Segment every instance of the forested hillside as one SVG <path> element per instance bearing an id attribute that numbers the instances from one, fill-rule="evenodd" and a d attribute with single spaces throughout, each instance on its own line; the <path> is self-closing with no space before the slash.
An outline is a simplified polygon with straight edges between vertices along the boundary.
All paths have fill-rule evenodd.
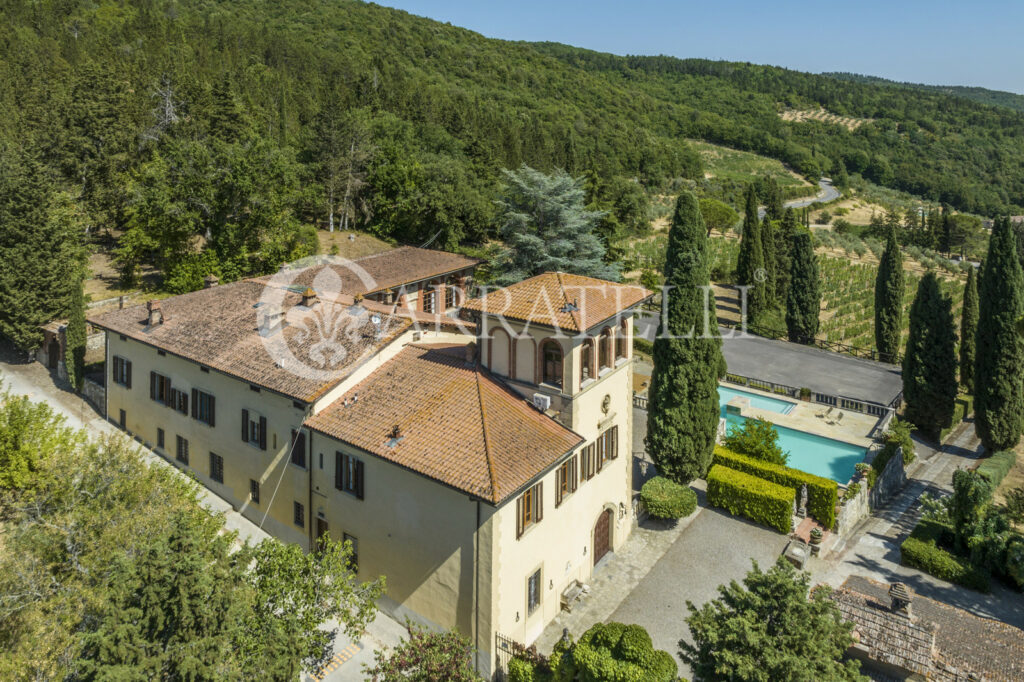
<path id="1" fill-rule="evenodd" d="M 51 242 L 69 234 L 85 235 L 82 246 L 108 239 L 126 283 L 147 266 L 166 273 L 165 288 L 176 292 L 197 286 L 201 273 L 213 271 L 228 279 L 263 271 L 316 248 L 315 227 L 359 227 L 379 236 L 445 248 L 480 243 L 495 234 L 496 199 L 505 167 L 561 168 L 586 179 L 588 206 L 610 212 L 601 227 L 610 236 L 646 226 L 649 195 L 705 182 L 699 156 L 685 138 L 702 139 L 780 159 L 812 180 L 822 173 L 860 173 L 870 180 L 977 213 L 1024 212 L 1024 114 L 935 93 L 848 82 L 770 67 L 659 57 L 618 57 L 559 45 L 505 42 L 394 10 L 350 0 L 302 0 L 280 4 L 245 0 L 59 1 L 7 2 L 0 4 L 0 186 L 19 189 L 0 199 L 0 211 L 9 234 L 28 234 L 43 221 Z M 818 121 L 784 122 L 779 113 L 807 107 L 868 120 L 855 130 Z M 0 267 L 0 291 L 34 290 L 19 269 Z M 29 246 L 0 243 L 0 250 L 18 248 L 22 261 Z M 44 259 L 53 249 L 39 245 L 35 252 Z"/>
<path id="2" fill-rule="evenodd" d="M 891 87 L 929 91 L 961 97 L 985 104 L 1007 107 L 1019 111 L 1024 111 L 1024 95 L 979 87 L 961 86 L 933 85 L 895 81 L 878 77 L 844 72 L 829 72 L 822 75 L 853 82 L 875 84 Z"/>

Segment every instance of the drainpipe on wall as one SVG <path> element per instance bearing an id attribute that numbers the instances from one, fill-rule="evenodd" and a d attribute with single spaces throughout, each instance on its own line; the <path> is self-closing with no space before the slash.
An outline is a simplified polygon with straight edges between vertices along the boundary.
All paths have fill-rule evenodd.
<path id="1" fill-rule="evenodd" d="M 474 656 L 474 669 L 478 676 L 480 673 L 480 664 L 479 623 L 480 619 L 479 608 L 480 572 L 480 547 L 479 532 L 481 520 L 481 504 L 479 498 L 476 501 L 476 530 L 474 534 L 475 546 L 474 568 L 475 576 L 474 604 L 475 618 L 474 632 L 476 652 Z"/>
<path id="2" fill-rule="evenodd" d="M 309 518 L 309 527 L 308 534 L 310 551 L 315 551 L 315 532 L 314 528 L 316 516 L 314 516 L 312 476 L 314 461 L 313 433 L 311 429 L 304 439 L 308 442 L 307 451 L 304 455 L 306 459 L 307 467 L 307 478 Z M 296 433 L 302 434 L 305 420 L 309 417 L 311 406 L 307 405 L 306 409 L 303 412 L 303 418 Z"/>

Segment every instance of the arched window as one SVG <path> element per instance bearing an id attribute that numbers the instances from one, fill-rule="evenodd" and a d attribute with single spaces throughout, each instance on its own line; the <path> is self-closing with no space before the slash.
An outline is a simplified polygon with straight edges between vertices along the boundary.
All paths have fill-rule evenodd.
<path id="1" fill-rule="evenodd" d="M 612 329 L 609 327 L 602 331 L 599 341 L 599 355 L 600 369 L 610 368 L 613 364 L 612 358 L 613 350 L 613 342 Z"/>
<path id="2" fill-rule="evenodd" d="M 541 345 L 542 369 L 542 381 L 547 384 L 559 387 L 559 389 L 562 385 L 563 363 L 563 354 L 562 349 L 558 342 L 549 338 Z"/>
<path id="3" fill-rule="evenodd" d="M 596 373 L 594 369 L 595 351 L 595 343 L 593 339 L 589 338 L 583 341 L 581 349 L 581 383 L 593 378 Z"/>
<path id="4" fill-rule="evenodd" d="M 623 319 L 620 326 L 616 340 L 616 358 L 628 358 L 628 353 L 629 325 L 628 320 Z"/>

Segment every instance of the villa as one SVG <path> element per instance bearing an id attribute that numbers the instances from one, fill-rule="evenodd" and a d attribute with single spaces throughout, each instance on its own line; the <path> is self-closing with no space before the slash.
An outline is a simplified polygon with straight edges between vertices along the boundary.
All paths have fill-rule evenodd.
<path id="1" fill-rule="evenodd" d="M 442 628 L 458 628 L 478 649 L 478 667 L 484 675 L 493 671 L 498 634 L 530 644 L 590 577 L 603 558 L 620 547 L 633 529 L 631 445 L 632 314 L 650 294 L 644 288 L 549 272 L 467 302 L 464 297 L 477 262 L 460 256 L 406 247 L 339 266 L 326 259 L 305 268 L 222 285 L 212 280 L 200 291 L 90 316 L 89 322 L 106 332 L 106 418 L 184 470 L 273 535 L 311 551 L 322 535 L 351 542 L 358 578 L 388 577 L 382 610 Z"/>

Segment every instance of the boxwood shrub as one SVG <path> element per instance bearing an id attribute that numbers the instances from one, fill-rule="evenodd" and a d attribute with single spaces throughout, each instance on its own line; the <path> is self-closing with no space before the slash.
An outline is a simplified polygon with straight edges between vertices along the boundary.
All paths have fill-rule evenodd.
<path id="1" fill-rule="evenodd" d="M 936 521 L 921 520 L 901 546 L 901 564 L 917 568 L 935 577 L 976 590 L 984 592 L 989 592 L 989 576 L 983 571 L 975 567 L 966 559 L 957 556 L 939 546 L 943 539 L 952 534 L 952 529 Z"/>
<path id="2" fill-rule="evenodd" d="M 1016 458 L 1016 453 L 1012 450 L 997 451 L 983 460 L 977 469 L 978 473 L 985 477 L 992 485 L 993 489 L 997 488 L 1015 464 Z"/>
<path id="3" fill-rule="evenodd" d="M 640 496 L 650 516 L 654 518 L 670 520 L 677 519 L 688 516 L 697 508 L 697 496 L 689 487 L 681 485 L 664 477 L 659 476 L 648 480 L 641 488 Z"/>
<path id="4" fill-rule="evenodd" d="M 716 463 L 711 469 L 707 478 L 707 497 L 710 504 L 724 508 L 732 514 L 742 516 L 777 529 L 786 534 L 791 530 L 792 510 L 795 492 L 790 488 L 769 481 Z"/>
<path id="5" fill-rule="evenodd" d="M 957 397 L 954 408 L 954 413 L 951 421 L 949 425 L 940 431 L 940 442 L 944 441 L 950 432 L 955 428 L 965 419 L 973 413 L 973 396 L 967 395 L 962 395 Z"/>
<path id="6" fill-rule="evenodd" d="M 731 451 L 720 446 L 715 446 L 713 462 L 766 480 L 793 489 L 795 500 L 803 483 L 808 487 L 808 513 L 828 528 L 834 528 L 836 519 L 835 507 L 838 501 L 838 485 L 835 481 L 807 473 L 800 470 L 755 459 Z"/>

